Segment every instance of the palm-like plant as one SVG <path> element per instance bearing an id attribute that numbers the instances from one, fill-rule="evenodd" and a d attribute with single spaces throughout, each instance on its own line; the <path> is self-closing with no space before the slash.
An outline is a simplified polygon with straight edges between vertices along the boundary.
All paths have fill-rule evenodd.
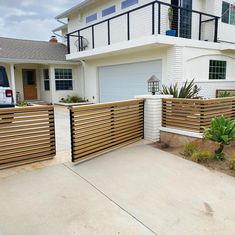
<path id="1" fill-rule="evenodd" d="M 220 144 L 220 146 L 215 152 L 215 157 L 219 160 L 224 160 L 224 155 L 223 151 L 226 144 L 227 146 L 231 141 L 235 140 L 235 121 L 230 119 L 228 119 L 223 116 L 219 117 L 217 117 L 212 119 L 210 128 L 207 128 L 204 132 L 204 138 L 207 139 L 211 140 Z"/>
<path id="2" fill-rule="evenodd" d="M 190 82 L 186 81 L 184 85 L 179 89 L 177 83 L 173 85 L 167 86 L 163 85 L 162 93 L 166 95 L 173 95 L 174 98 L 186 98 L 190 99 L 191 98 L 195 98 L 198 94 L 201 89 L 194 83 L 194 80 L 193 80 Z"/>

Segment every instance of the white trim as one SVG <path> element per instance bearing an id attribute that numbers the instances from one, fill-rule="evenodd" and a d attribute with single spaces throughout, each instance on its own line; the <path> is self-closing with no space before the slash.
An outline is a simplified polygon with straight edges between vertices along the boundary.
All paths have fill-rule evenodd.
<path id="1" fill-rule="evenodd" d="M 93 2 L 92 0 L 83 0 L 82 2 L 71 8 L 63 12 L 55 17 L 55 19 L 61 19 L 65 18 L 70 14 L 82 8 L 83 7 L 84 7 L 89 4 Z"/>
<path id="2" fill-rule="evenodd" d="M 62 61 L 45 60 L 33 60 L 27 59 L 29 60 L 25 59 L 14 59 L 4 58 L 0 58 L 0 62 L 5 63 L 6 63 L 23 64 L 21 63 L 30 64 L 47 64 L 45 65 L 54 64 L 60 64 L 64 65 L 62 64 L 69 65 L 77 65 L 78 62 Z"/>
<path id="3" fill-rule="evenodd" d="M 162 127 L 161 126 L 160 131 L 162 131 L 170 133 L 182 135 L 191 137 L 198 138 L 202 139 L 203 138 L 203 134 L 201 133 L 199 133 L 187 131 L 177 129 Z"/>
<path id="4" fill-rule="evenodd" d="M 14 102 L 16 103 L 16 88 L 15 75 L 15 71 L 14 64 L 11 64 L 10 67 L 11 80 L 11 84 L 13 93 Z"/>
<path id="5" fill-rule="evenodd" d="M 212 50 L 220 50 L 220 46 L 219 43 L 210 42 L 194 40 L 193 39 L 177 38 L 172 39 L 172 37 L 164 35 L 153 35 L 139 38 L 128 41 L 124 41 L 116 43 L 106 46 L 98 47 L 94 49 L 90 49 L 80 52 L 72 52 L 66 55 L 66 60 L 77 60 L 86 59 L 104 56 L 106 55 L 122 53 L 127 50 L 131 51 L 136 51 L 137 49 L 142 50 L 148 47 L 152 49 L 154 47 L 159 48 L 164 47 L 175 46 L 192 48 L 196 48 Z"/>

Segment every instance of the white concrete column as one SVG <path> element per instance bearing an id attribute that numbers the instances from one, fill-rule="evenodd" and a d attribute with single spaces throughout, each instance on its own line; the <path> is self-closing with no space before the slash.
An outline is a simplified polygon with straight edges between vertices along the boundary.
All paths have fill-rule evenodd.
<path id="1" fill-rule="evenodd" d="M 50 90 L 51 102 L 54 103 L 55 101 L 56 86 L 55 85 L 55 70 L 54 66 L 51 66 L 50 64 L 49 69 L 49 76 L 50 86 Z"/>
<path id="2" fill-rule="evenodd" d="M 11 79 L 10 77 L 11 81 L 11 87 L 13 94 L 14 101 L 16 104 L 16 86 L 15 77 L 14 64 L 11 64 L 10 67 L 10 73 Z"/>
<path id="3" fill-rule="evenodd" d="M 160 129 L 162 125 L 162 99 L 165 98 L 172 98 L 172 96 L 170 95 L 144 95 L 140 96 L 136 96 L 135 98 L 140 98 L 144 99 L 144 139 L 150 141 L 156 142 L 160 140 Z"/>

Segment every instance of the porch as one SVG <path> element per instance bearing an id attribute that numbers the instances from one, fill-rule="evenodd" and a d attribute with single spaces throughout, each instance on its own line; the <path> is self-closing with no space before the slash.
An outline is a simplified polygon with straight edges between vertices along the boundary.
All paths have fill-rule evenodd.
<path id="1" fill-rule="evenodd" d="M 13 95 L 15 103 L 30 102 L 38 103 L 36 102 L 54 103 L 59 102 L 60 99 L 65 97 L 74 94 L 79 91 L 78 86 L 78 70 L 77 66 L 61 65 L 44 64 L 36 63 L 1 63 L 0 61 L 0 65 L 5 67 L 6 69 L 11 88 L 13 92 Z M 61 78 L 59 73 L 62 71 L 64 76 L 67 71 L 72 74 L 70 79 L 67 79 L 67 77 L 71 75 L 66 74 L 66 78 L 58 80 L 58 77 Z M 64 81 L 66 79 L 69 81 Z"/>

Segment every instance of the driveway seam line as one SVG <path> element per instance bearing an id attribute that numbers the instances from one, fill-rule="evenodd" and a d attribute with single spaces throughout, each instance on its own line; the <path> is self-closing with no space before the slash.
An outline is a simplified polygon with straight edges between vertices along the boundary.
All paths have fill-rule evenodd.
<path id="1" fill-rule="evenodd" d="M 71 171 L 75 174 L 81 178 L 85 181 L 96 190 L 110 201 L 117 206 L 123 211 L 126 213 L 139 223 L 154 234 L 157 235 L 159 235 L 149 227 L 143 223 L 143 222 L 133 215 L 131 213 L 121 206 L 107 195 L 93 184 L 84 177 L 79 174 L 79 173 L 75 171 L 71 168 L 65 164 L 63 162 L 63 164 L 67 169 Z"/>

